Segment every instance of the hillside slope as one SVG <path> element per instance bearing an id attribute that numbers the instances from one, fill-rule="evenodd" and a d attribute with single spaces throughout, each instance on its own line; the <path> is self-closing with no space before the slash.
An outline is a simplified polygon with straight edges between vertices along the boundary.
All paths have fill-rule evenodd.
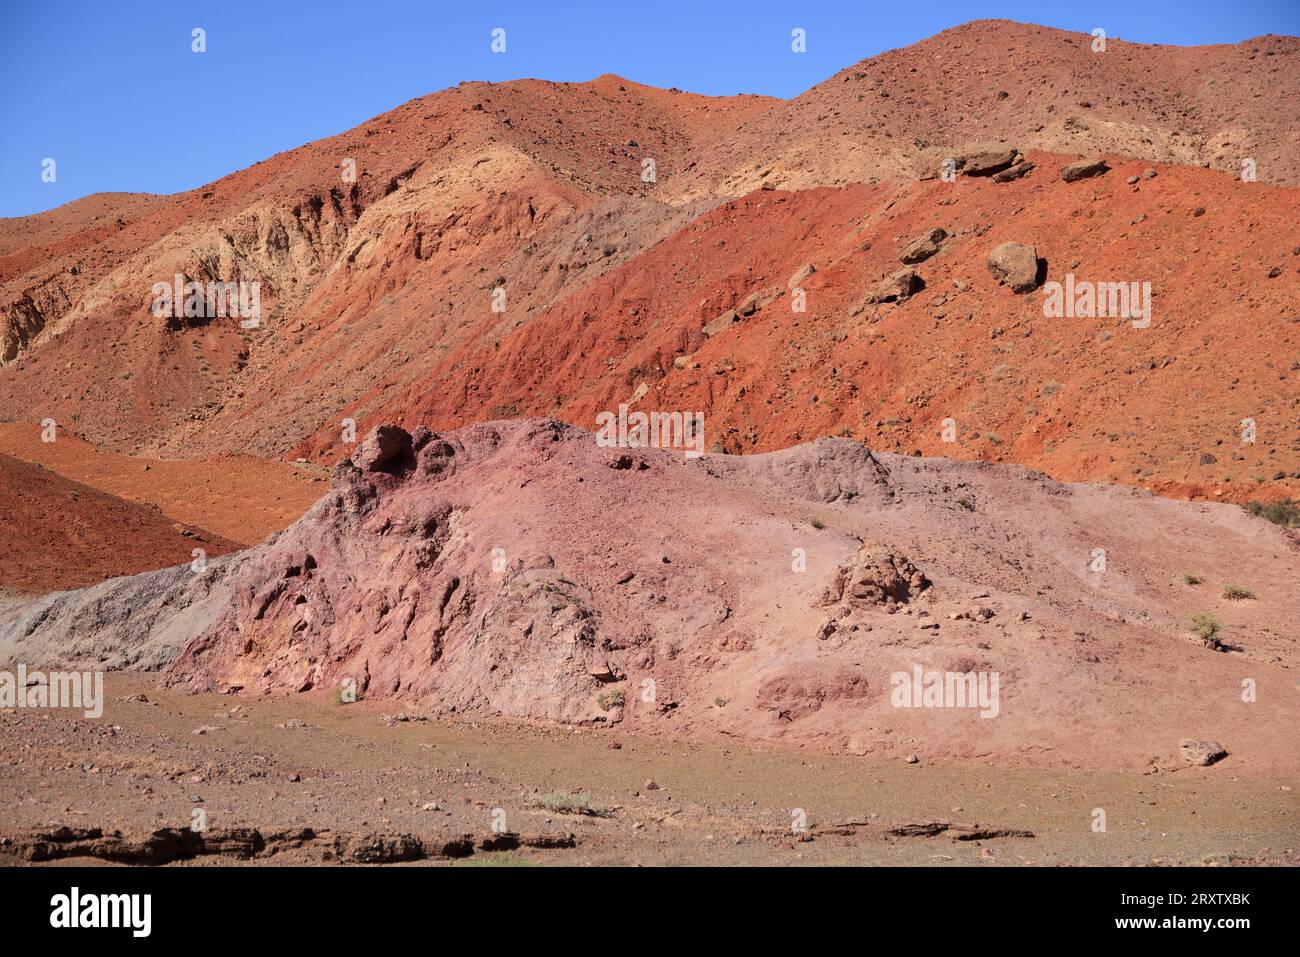
<path id="1" fill-rule="evenodd" d="M 641 407 L 704 410 L 719 449 L 761 451 L 829 434 L 852 435 L 880 448 L 1027 462 L 1061 477 L 1135 482 L 1176 495 L 1277 499 L 1300 489 L 1297 374 L 1300 40 L 1270 36 L 1230 46 L 1181 49 L 1112 41 L 1094 54 L 1089 36 L 1001 21 L 978 21 L 858 64 L 792 100 L 704 97 L 603 76 L 588 83 L 469 83 L 412 101 L 353 130 L 276 156 L 201 189 L 171 197 L 95 196 L 41 216 L 10 221 L 0 252 L 0 421 L 55 421 L 99 447 L 180 458 L 238 453 L 337 462 L 369 426 L 385 420 L 449 426 L 522 414 L 558 415 L 581 426 L 642 390 Z M 1002 239 L 1036 245 L 1050 281 L 1151 282 L 1154 325 L 1135 331 L 1124 320 L 1043 320 L 1041 291 L 1018 296 L 991 280 L 986 257 Z M 260 284 L 261 323 L 251 330 L 230 319 L 158 318 L 150 313 L 153 283 L 176 277 Z M 934 177 L 936 159 L 992 138 L 1029 155 L 1040 167 L 1009 184 L 963 174 L 954 184 Z M 955 234 L 919 271 L 927 288 L 900 305 L 857 309 L 867 291 L 898 268 L 903 244 L 935 226 Z M 753 292 L 783 291 L 796 268 L 810 261 L 808 313 L 791 313 L 789 294 L 717 336 L 702 329 Z M 1071 158 L 1101 151 L 1115 168 L 1103 177 L 1064 184 L 1057 171 Z M 1257 160 L 1257 183 L 1235 177 L 1239 153 Z M 953 421 L 958 440 L 938 445 L 944 421 Z M 1244 420 L 1257 424 L 1254 442 L 1240 440 Z"/>
<path id="2" fill-rule="evenodd" d="M 507 414 L 552 415 L 594 429 L 597 415 L 629 401 L 634 408 L 705 412 L 708 445 L 730 452 L 768 451 L 826 435 L 852 435 L 875 449 L 1019 462 L 1070 478 L 1131 482 L 1172 494 L 1244 499 L 1295 494 L 1300 481 L 1300 190 L 1239 183 L 1211 171 L 1162 165 L 1153 179 L 1142 178 L 1145 164 L 1112 160 L 1113 169 L 1101 177 L 1068 184 L 1057 174 L 1066 157 L 1031 153 L 1039 168 L 1010 184 L 977 177 L 796 192 L 760 191 L 713 210 L 632 261 L 550 308 L 488 350 L 462 349 L 404 395 L 372 390 L 361 406 L 371 416 L 450 427 Z M 1150 327 L 1139 329 L 1124 317 L 1044 317 L 1044 289 L 1021 295 L 998 283 L 986 261 L 1004 240 L 1035 246 L 1048 281 L 1147 282 L 1151 287 Z M 925 287 L 901 303 L 863 304 L 883 278 L 902 268 L 901 252 L 914 238 L 939 226 L 948 234 L 934 255 L 912 267 Z M 755 295 L 778 297 L 710 335 L 713 320 Z M 806 262 L 817 270 L 802 280 L 807 312 L 796 312 L 790 281 Z M 303 448 L 326 459 L 339 453 L 332 432 Z M 1254 441 L 1243 441 L 1242 421 L 1255 422 Z"/>
<path id="3" fill-rule="evenodd" d="M 1300 38 L 1268 36 L 1230 45 L 1179 47 L 1131 43 L 1108 37 L 1104 51 L 1094 52 L 1093 36 L 1002 20 L 980 20 L 949 29 L 918 43 L 856 63 L 794 99 L 748 118 L 719 134 L 696 166 L 672 185 L 680 196 L 745 193 L 764 183 L 795 189 L 908 176 L 922 164 L 931 176 L 944 150 L 987 139 L 1066 154 L 1108 153 L 1160 162 L 1204 166 L 1239 175 L 1243 158 L 1252 158 L 1259 182 L 1300 186 Z"/>
<path id="4" fill-rule="evenodd" d="M 171 565 L 188 564 L 197 557 L 222 555 L 241 546 L 198 527 L 180 525 L 153 509 L 131 503 L 66 479 L 43 468 L 0 454 L 0 524 L 5 540 L 0 550 L 0 597 L 16 594 L 36 594 L 84 587 L 108 579 Z"/>

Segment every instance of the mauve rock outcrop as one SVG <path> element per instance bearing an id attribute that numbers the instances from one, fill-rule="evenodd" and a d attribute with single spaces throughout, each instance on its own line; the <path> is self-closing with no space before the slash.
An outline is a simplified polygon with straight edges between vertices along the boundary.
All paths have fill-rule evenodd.
<path id="1" fill-rule="evenodd" d="M 371 431 L 335 470 L 329 490 L 299 521 L 257 546 L 196 567 L 181 565 L 0 608 L 0 665 L 159 670 L 171 687 L 257 696 L 331 695 L 352 687 L 361 701 L 397 702 L 405 711 L 623 727 L 635 732 L 839 750 L 851 738 L 877 756 L 903 758 L 925 741 L 925 760 L 949 757 L 1068 766 L 1143 767 L 1193 727 L 1232 745 L 1234 767 L 1295 765 L 1276 748 L 1296 718 L 1294 707 L 1243 709 L 1222 689 L 1235 686 L 1246 654 L 1261 697 L 1285 701 L 1295 663 L 1292 629 L 1300 560 L 1285 531 L 1234 506 L 1162 500 L 1118 486 L 1061 484 L 1024 468 L 875 452 L 843 437 L 749 457 L 603 447 L 593 434 L 546 418 L 482 424 L 444 434 L 386 426 Z M 1254 585 L 1249 631 L 1231 619 L 1226 634 L 1244 653 L 1207 652 L 1185 629 L 1193 598 L 1174 584 L 1187 566 L 1187 542 L 1199 542 L 1198 573 Z M 917 670 L 1001 675 L 999 717 L 893 706 L 890 676 Z M 1088 569 L 1094 548 L 1107 549 L 1107 572 Z"/>

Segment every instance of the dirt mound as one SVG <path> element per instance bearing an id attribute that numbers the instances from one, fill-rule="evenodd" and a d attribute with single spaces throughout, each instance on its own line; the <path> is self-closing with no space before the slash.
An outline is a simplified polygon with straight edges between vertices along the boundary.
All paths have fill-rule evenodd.
<path id="1" fill-rule="evenodd" d="M 213 557 L 242 547 L 199 527 L 179 525 L 155 510 L 131 503 L 62 477 L 43 468 L 0 454 L 0 524 L 8 541 L 0 553 L 0 597 L 7 592 L 34 594 L 85 587 L 108 578 L 131 575 L 161 566 L 192 561 L 196 549 Z"/>
<path id="2" fill-rule="evenodd" d="M 1294 767 L 1300 756 L 1277 746 L 1296 717 L 1288 668 L 1294 668 L 1294 595 L 1300 584 L 1300 550 L 1285 532 L 1232 506 L 1159 500 L 1121 487 L 1063 485 L 1021 468 L 874 453 L 837 439 L 767 455 L 690 458 L 648 448 L 633 451 L 642 467 L 616 468 L 591 434 L 547 419 L 478 425 L 449 434 L 378 432 L 336 470 L 330 492 L 286 532 L 195 575 L 178 568 L 0 611 L 0 658 L 36 664 L 94 662 L 167 668 L 167 683 L 188 689 L 391 699 L 436 712 L 620 727 L 681 737 L 727 735 L 739 740 L 900 757 L 986 759 L 1011 764 L 1135 767 L 1170 759 L 1188 736 L 1221 741 L 1239 767 Z M 897 677 L 932 673 L 998 677 L 1001 697 L 982 709 L 898 704 Z M 839 495 L 784 479 L 812 462 L 842 489 L 873 475 L 875 494 Z M 1210 650 L 1187 631 L 1186 619 L 1199 610 L 1219 615 L 1226 652 Z M 1241 705 L 1241 674 L 1249 673 L 1268 709 Z M 1254 593 L 1240 602 L 1218 597 L 1229 580 Z M 842 581 L 838 604 L 826 605 L 828 585 Z M 129 618 L 110 611 L 140 606 L 151 611 Z"/>

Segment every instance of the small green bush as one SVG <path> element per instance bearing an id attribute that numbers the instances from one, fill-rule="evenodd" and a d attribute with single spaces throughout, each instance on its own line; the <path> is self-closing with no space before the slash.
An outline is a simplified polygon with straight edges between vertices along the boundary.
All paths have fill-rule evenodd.
<path id="1" fill-rule="evenodd" d="M 1288 499 L 1269 503 L 1257 502 L 1248 502 L 1243 506 L 1252 514 L 1284 527 L 1300 528 L 1300 501 Z"/>
<path id="2" fill-rule="evenodd" d="M 1199 638 L 1209 647 L 1217 649 L 1221 647 L 1221 641 L 1219 636 L 1222 626 L 1219 620 L 1210 613 L 1200 612 L 1192 615 L 1189 619 L 1187 625 L 1189 631 L 1194 635 Z"/>
<path id="3" fill-rule="evenodd" d="M 613 817 L 613 811 L 596 804 L 586 795 L 581 793 L 571 794 L 562 790 L 557 790 L 538 797 L 534 806 L 556 813 L 581 815 L 604 818 Z"/>

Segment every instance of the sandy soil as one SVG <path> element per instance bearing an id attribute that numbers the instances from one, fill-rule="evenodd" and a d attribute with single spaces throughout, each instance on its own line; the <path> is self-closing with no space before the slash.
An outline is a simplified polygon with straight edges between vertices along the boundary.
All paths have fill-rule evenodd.
<path id="1" fill-rule="evenodd" d="M 1084 864 L 1295 864 L 1300 854 L 1296 781 L 1237 775 L 1221 766 L 1152 774 L 1006 770 L 976 765 L 927 766 L 844 756 L 810 756 L 645 739 L 616 732 L 445 721 L 387 722 L 384 709 L 369 704 L 337 705 L 302 699 L 247 702 L 225 696 L 176 694 L 159 688 L 149 676 L 109 676 L 104 717 L 92 722 L 72 712 L 0 711 L 5 750 L 0 766 L 0 791 L 12 797 L 0 806 L 0 863 L 22 863 L 23 835 L 52 827 L 122 829 L 127 836 L 189 825 L 194 808 L 204 808 L 210 833 L 248 826 L 266 834 L 312 828 L 316 839 L 272 845 L 250 860 L 273 864 L 339 861 L 337 848 L 378 847 L 372 836 L 415 837 L 431 847 L 468 833 L 479 844 L 491 835 L 495 809 L 503 809 L 505 826 L 525 840 L 574 834 L 576 847 L 475 851 L 463 863 L 659 865 L 743 864 L 748 865 L 871 864 L 970 866 Z M 541 797 L 556 791 L 583 793 L 610 817 L 555 813 L 535 806 Z M 1033 836 L 969 838 L 969 826 L 1032 832 Z M 933 836 L 906 836 L 906 826 L 935 822 L 955 825 Z M 235 863 L 239 856 L 199 855 L 192 864 Z M 806 811 L 807 832 L 792 832 L 795 809 Z M 1106 812 L 1106 832 L 1091 829 L 1098 807 Z M 94 863 L 98 858 L 72 857 L 70 863 Z"/>
<path id="2" fill-rule="evenodd" d="M 0 423 L 0 453 L 44 468 L 57 475 L 124 500 L 155 508 L 168 520 L 202 528 L 241 545 L 254 544 L 295 521 L 323 493 L 329 478 L 323 469 L 266 461 L 253 456 L 224 455 L 207 459 L 160 459 L 122 455 L 95 446 L 64 430 L 52 444 L 41 441 L 41 427 L 34 423 Z M 151 567 L 160 567 L 167 562 L 155 562 Z"/>
<path id="3" fill-rule="evenodd" d="M 173 522 L 157 510 L 126 501 L 80 483 L 70 481 L 46 469 L 0 454 L 0 528 L 21 541 L 21 548 L 13 538 L 0 551 L 0 589 L 33 594 L 84 587 L 111 578 L 191 561 L 196 550 L 213 557 L 236 550 L 240 545 L 195 527 Z"/>

